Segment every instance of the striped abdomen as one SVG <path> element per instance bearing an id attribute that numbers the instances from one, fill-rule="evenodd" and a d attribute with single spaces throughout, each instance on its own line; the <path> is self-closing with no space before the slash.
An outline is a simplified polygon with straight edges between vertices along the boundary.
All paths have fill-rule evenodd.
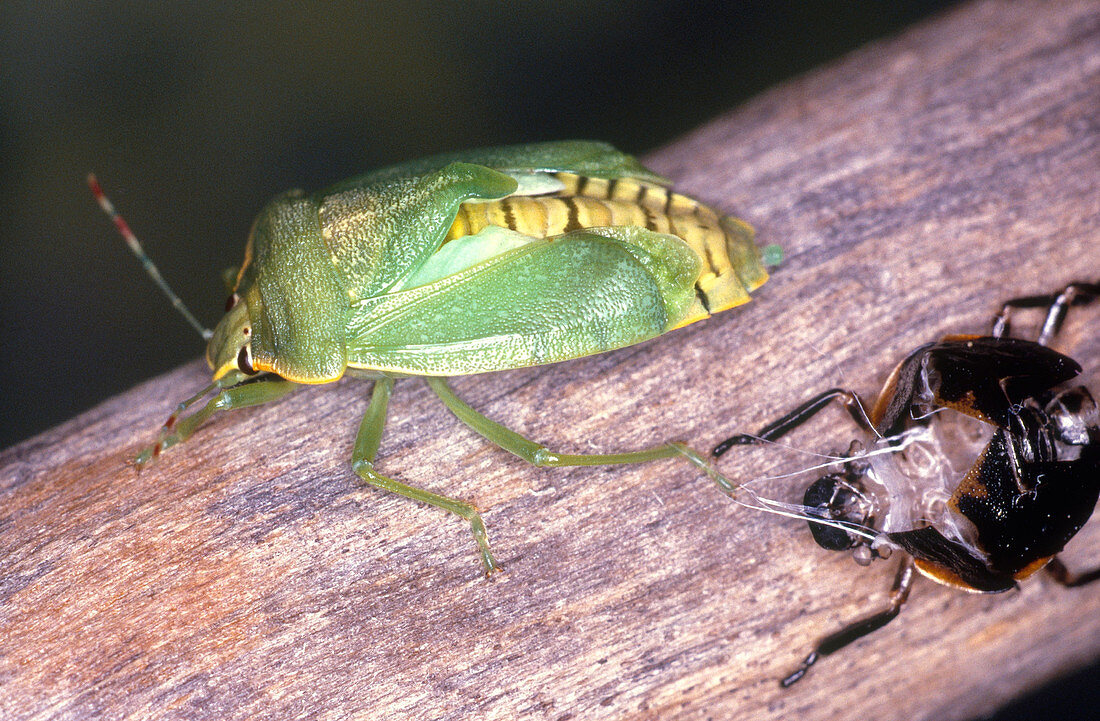
<path id="1" fill-rule="evenodd" d="M 515 195 L 492 201 L 469 201 L 462 204 L 446 240 L 477 233 L 489 225 L 507 228 L 532 237 L 550 237 L 585 228 L 631 225 L 678 236 L 686 242 L 702 261 L 702 272 L 696 284 L 696 302 L 679 326 L 749 301 L 748 293 L 761 285 L 768 278 L 760 263 L 751 227 L 736 219 L 722 216 L 702 203 L 658 185 L 629 178 L 607 179 L 585 177 L 567 173 L 553 175 L 564 186 L 555 192 L 539 195 Z"/>

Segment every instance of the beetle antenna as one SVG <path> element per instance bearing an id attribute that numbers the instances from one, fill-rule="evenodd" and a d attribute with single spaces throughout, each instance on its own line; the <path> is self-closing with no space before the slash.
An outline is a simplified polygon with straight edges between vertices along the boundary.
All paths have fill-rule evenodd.
<path id="1" fill-rule="evenodd" d="M 826 454 L 808 450 L 785 442 L 752 434 L 740 434 L 741 437 L 753 439 L 754 444 L 775 446 L 789 452 L 822 459 L 821 463 L 801 468 L 796 471 L 772 476 L 758 477 L 748 482 L 755 482 L 787 478 L 814 471 L 825 469 L 837 464 L 853 460 L 881 455 L 888 455 L 904 450 L 921 438 L 923 432 L 905 431 L 889 438 L 881 437 L 882 446 L 871 450 L 864 450 L 853 455 Z"/>
<path id="2" fill-rule="evenodd" d="M 187 308 L 179 297 L 171 289 L 160 273 L 127 223 L 103 192 L 94 174 L 89 173 L 87 180 L 90 189 L 99 205 L 110 218 L 131 250 L 142 264 L 146 272 L 159 287 L 171 303 L 200 334 L 204 340 L 209 340 L 214 332 L 203 326 Z"/>
<path id="3" fill-rule="evenodd" d="M 872 541 L 880 540 L 884 535 L 875 529 L 844 521 L 823 518 L 805 505 L 783 502 L 762 495 L 749 486 L 768 481 L 785 479 L 809 472 L 825 470 L 838 463 L 896 453 L 901 451 L 919 440 L 920 434 L 908 431 L 885 440 L 896 441 L 896 445 L 887 445 L 850 456 L 833 456 L 815 453 L 772 440 L 757 439 L 762 442 L 778 446 L 790 451 L 816 456 L 827 461 L 794 472 L 753 478 L 736 486 L 736 493 L 730 495 L 735 502 L 744 507 L 784 517 L 797 519 L 824 526 L 833 527 Z"/>
<path id="4" fill-rule="evenodd" d="M 803 472 L 814 470 L 848 460 L 851 456 L 821 453 L 801 448 L 785 442 L 749 433 L 744 433 L 737 436 L 752 440 L 754 445 L 771 445 L 791 452 L 810 456 L 814 458 L 823 459 L 825 462 L 817 466 L 808 467 L 787 475 L 796 475 Z"/>
<path id="5" fill-rule="evenodd" d="M 805 505 L 785 503 L 761 496 L 744 484 L 738 489 L 745 492 L 749 496 L 749 500 L 733 497 L 734 502 L 746 508 L 765 512 L 784 517 L 796 519 L 834 528 L 874 541 L 880 538 L 882 534 L 874 529 L 865 527 L 854 523 L 823 518 L 813 514 Z"/>

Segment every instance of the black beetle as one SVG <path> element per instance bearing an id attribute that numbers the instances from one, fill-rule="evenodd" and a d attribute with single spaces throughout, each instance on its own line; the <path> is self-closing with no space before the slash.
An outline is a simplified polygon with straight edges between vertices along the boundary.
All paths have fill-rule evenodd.
<path id="1" fill-rule="evenodd" d="M 780 682 L 785 688 L 802 678 L 813 663 L 889 623 L 906 603 L 916 571 L 940 583 L 972 592 L 1003 593 L 1044 566 L 1064 586 L 1080 586 L 1100 578 L 1100 568 L 1084 574 L 1072 574 L 1055 556 L 1089 519 L 1100 495 L 1100 412 L 1087 387 L 1068 385 L 1082 370 L 1076 361 L 1046 346 L 1060 330 L 1068 308 L 1100 298 L 1099 283 L 1073 283 L 1054 294 L 1015 298 L 1004 303 L 989 336 L 952 336 L 915 348 L 893 370 L 868 414 L 856 393 L 836 387 L 817 395 L 755 434 L 734 435 L 713 449 L 718 457 L 734 446 L 774 441 L 802 424 L 835 400 L 841 402 L 858 425 L 873 436 L 877 452 L 865 453 L 861 442 L 854 442 L 840 471 L 823 476 L 806 488 L 802 510 L 817 543 L 828 550 L 850 550 L 863 565 L 894 550 L 904 552 L 886 608 L 820 639 L 798 668 Z M 1009 336 L 1012 309 L 1046 307 L 1046 319 L 1036 342 Z"/>

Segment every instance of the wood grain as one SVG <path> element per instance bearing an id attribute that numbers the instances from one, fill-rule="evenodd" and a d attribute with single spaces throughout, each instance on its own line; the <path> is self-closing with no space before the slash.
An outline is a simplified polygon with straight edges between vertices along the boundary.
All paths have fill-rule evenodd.
<path id="1" fill-rule="evenodd" d="M 140 475 L 127 463 L 178 401 L 207 381 L 198 360 L 0 454 L 0 716 L 7 718 L 639 719 L 794 718 L 960 719 L 986 712 L 1044 681 L 1100 657 L 1100 589 L 1064 590 L 1041 578 L 1001 596 L 970 596 L 920 581 L 900 620 L 824 663 L 788 692 L 776 684 L 819 635 L 883 603 L 893 569 L 887 562 L 866 569 L 814 547 L 804 525 L 740 509 L 682 461 L 664 461 L 628 468 L 534 469 L 477 438 L 450 416 L 419 381 L 398 384 L 378 466 L 386 473 L 470 500 L 482 507 L 505 575 L 485 580 L 464 524 L 433 509 L 360 487 L 346 462 L 370 386 L 353 380 L 301 391 L 283 402 L 221 417 Z M 752 304 L 631 349 L 549 367 L 456 380 L 455 387 L 474 407 L 552 447 L 569 451 L 614 451 L 680 438 L 705 449 L 733 431 L 752 430 L 814 391 L 840 384 L 871 395 L 902 353 L 947 332 L 981 332 L 1001 300 L 1100 274 L 1100 10 L 1095 1 L 973 3 L 774 90 L 647 159 L 679 187 L 755 223 L 762 242 L 783 244 L 787 261 Z M 1075 313 L 1059 346 L 1082 361 L 1093 384 L 1100 380 L 1100 308 Z M 796 470 L 808 462 L 800 455 L 765 449 L 729 454 L 720 466 L 738 479 Z M 791 437 L 792 444 L 815 452 L 844 448 L 853 431 L 838 412 Z M 1080 566 L 1100 555 L 1100 523 L 1093 523 L 1069 547 Z M 796 500 L 806 479 L 769 481 L 768 494 Z"/>

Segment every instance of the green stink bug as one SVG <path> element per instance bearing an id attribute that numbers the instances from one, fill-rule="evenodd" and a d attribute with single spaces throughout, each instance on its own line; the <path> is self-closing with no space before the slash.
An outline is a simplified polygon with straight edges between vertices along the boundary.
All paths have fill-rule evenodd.
<path id="1" fill-rule="evenodd" d="M 701 455 L 676 442 L 619 454 L 572 455 L 555 453 L 486 418 L 455 396 L 444 379 L 449 376 L 519 368 L 586 356 L 637 343 L 745 302 L 768 278 L 750 226 L 669 189 L 667 181 L 607 144 L 573 141 L 494 148 L 432 157 L 364 174 L 312 194 L 292 190 L 270 201 L 252 225 L 242 266 L 232 275 L 226 313 L 213 331 L 204 330 L 170 291 L 93 178 L 88 178 L 96 197 L 155 280 L 208 340 L 206 358 L 213 371 L 213 383 L 176 407 L 154 444 L 137 456 L 139 468 L 171 445 L 184 441 L 214 412 L 267 403 L 304 384 L 331 383 L 346 373 L 375 380 L 372 398 L 353 447 L 352 468 L 365 482 L 454 513 L 470 522 L 486 572 L 497 570 L 480 515 L 471 504 L 417 488 L 377 473 L 373 467 L 394 379 L 421 375 L 454 415 L 490 441 L 538 466 L 634 463 L 682 454 L 705 469 Z M 215 396 L 194 414 L 182 418 L 185 410 L 216 390 Z"/>

